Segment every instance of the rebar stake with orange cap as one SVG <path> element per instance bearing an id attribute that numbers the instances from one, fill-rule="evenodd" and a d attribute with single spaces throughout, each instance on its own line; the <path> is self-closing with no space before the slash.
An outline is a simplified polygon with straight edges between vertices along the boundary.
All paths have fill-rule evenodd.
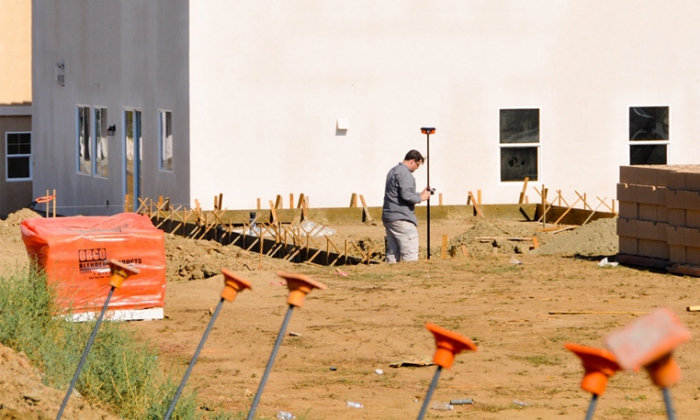
<path id="1" fill-rule="evenodd" d="M 73 378 L 57 415 L 56 420 L 61 419 L 64 410 L 79 377 L 82 368 L 96 336 L 109 303 L 114 292 L 115 288 L 120 288 L 125 279 L 132 275 L 138 274 L 139 270 L 115 260 L 110 260 L 106 262 L 110 268 L 111 278 L 109 283 L 111 287 L 100 314 L 98 317 Z"/>
<path id="2" fill-rule="evenodd" d="M 669 388 L 681 379 L 681 371 L 672 356 L 673 350 L 691 338 L 690 332 L 670 309 L 662 307 L 645 316 L 638 319 L 628 326 L 612 333 L 605 340 L 606 347 L 616 356 L 618 363 L 623 370 L 630 371 L 639 371 L 642 366 L 647 370 L 653 383 L 662 390 L 668 420 L 675 420 L 675 413 L 672 403 Z"/>
<path id="3" fill-rule="evenodd" d="M 252 289 L 251 284 L 246 280 L 226 269 L 222 268 L 222 273 L 224 276 L 224 288 L 221 293 L 221 297 L 209 323 L 188 367 L 165 415 L 164 420 L 169 420 L 174 412 L 176 405 L 193 368 L 207 338 L 215 322 L 222 307 L 224 301 L 233 302 L 238 292 L 248 289 Z"/>
<path id="4" fill-rule="evenodd" d="M 264 373 L 246 420 L 253 420 L 254 415 L 259 404 L 262 393 L 269 375 L 289 322 L 294 307 L 302 307 L 305 297 L 312 289 L 318 289 L 322 290 L 327 289 L 325 285 L 319 282 L 313 280 L 302 274 L 293 274 L 279 271 L 275 274 L 285 279 L 289 292 L 288 298 L 287 302 L 289 306 L 278 335 Z"/>
<path id="5" fill-rule="evenodd" d="M 465 350 L 477 351 L 476 345 L 468 338 L 431 323 L 427 323 L 426 328 L 434 335 L 436 343 L 436 351 L 434 355 L 433 360 L 438 367 L 435 373 L 429 388 L 417 419 L 422 420 L 424 416 L 435 389 L 439 380 L 442 368 L 450 369 L 454 361 L 455 355 Z"/>
<path id="6" fill-rule="evenodd" d="M 592 396 L 586 416 L 585 420 L 591 420 L 593 416 L 599 396 L 603 394 L 606 388 L 608 380 L 615 372 L 621 370 L 614 355 L 607 350 L 588 347 L 572 343 L 566 343 L 565 348 L 575 354 L 581 359 L 584 369 L 584 377 L 581 383 L 581 388 L 591 393 Z"/>

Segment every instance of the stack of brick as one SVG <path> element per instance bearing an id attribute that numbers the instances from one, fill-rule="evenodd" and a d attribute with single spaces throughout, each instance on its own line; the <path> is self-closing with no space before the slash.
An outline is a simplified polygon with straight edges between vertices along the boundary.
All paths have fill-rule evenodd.
<path id="1" fill-rule="evenodd" d="M 619 214 L 617 230 L 619 238 L 619 261 L 638 265 L 661 268 L 676 264 L 700 265 L 700 165 L 651 165 L 647 166 L 624 166 L 620 168 L 620 182 L 617 186 L 617 196 L 619 203 Z"/>

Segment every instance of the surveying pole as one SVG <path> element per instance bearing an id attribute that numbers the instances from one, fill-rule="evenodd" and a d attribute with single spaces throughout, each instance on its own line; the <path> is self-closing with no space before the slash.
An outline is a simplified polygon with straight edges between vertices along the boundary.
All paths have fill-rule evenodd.
<path id="1" fill-rule="evenodd" d="M 430 173 L 429 158 L 430 160 L 429 144 L 430 134 L 434 134 L 436 130 L 435 127 L 421 127 L 421 132 L 426 135 L 427 148 L 426 149 L 426 157 L 427 185 L 430 190 L 432 196 L 433 190 L 430 186 Z M 430 260 L 430 196 L 427 201 L 427 259 Z"/>

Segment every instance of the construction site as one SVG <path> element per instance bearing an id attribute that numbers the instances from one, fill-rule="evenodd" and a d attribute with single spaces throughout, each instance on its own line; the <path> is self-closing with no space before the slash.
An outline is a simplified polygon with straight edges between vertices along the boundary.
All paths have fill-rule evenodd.
<path id="1" fill-rule="evenodd" d="M 321 209 L 305 206 L 303 197 L 273 198 L 266 209 L 228 210 L 217 195 L 213 211 L 169 208 L 167 198 L 141 201 L 139 212 L 165 233 L 165 294 L 162 318 L 124 323 L 125 327 L 157 348 L 162 369 L 179 379 L 188 366 L 193 367 L 186 387 L 197 391 L 203 418 L 242 418 L 250 410 L 278 332 L 282 343 L 255 418 L 340 419 L 405 419 L 418 415 L 435 372 L 435 339 L 425 325 L 434 324 L 468 338 L 476 350 L 457 354 L 453 365 L 443 371 L 427 410 L 426 418 L 502 419 L 581 419 L 590 408 L 591 394 L 580 388 L 584 373 L 580 358 L 566 346 L 574 344 L 601 350 L 609 335 L 662 307 L 669 309 L 690 332 L 698 328 L 697 265 L 694 237 L 700 227 L 694 224 L 700 174 L 696 167 L 622 167 L 616 200 L 526 186 L 511 204 L 486 204 L 478 191 L 462 206 L 442 206 L 437 195 L 427 221 L 427 206 L 418 207 L 421 259 L 413 263 L 386 264 L 381 209 L 367 207 L 362 196 L 351 194 L 348 208 Z M 700 393 L 700 350 L 692 339 L 671 352 L 683 375 L 662 393 L 646 371 L 609 373 L 609 384 L 600 393 L 594 418 L 607 419 L 665 418 L 668 389 L 678 418 L 694 418 Z M 25 356 L 3 347 L 0 362 L 0 414 L 11 419 L 55 418 L 64 391 L 46 387 Z M 15 213 L 1 223 L 4 267 L 29 262 L 19 227 L 23 220 L 53 217 L 50 200 L 44 206 Z M 287 283 L 279 272 L 303 274 L 328 288 L 311 292 L 283 332 L 280 328 L 287 304 Z M 88 401 L 73 396 L 65 411 L 67 419 L 116 418 L 98 401 Z M 222 308 L 216 306 L 224 281 L 223 268 L 246 280 L 253 287 Z M 206 327 L 218 316 L 194 366 L 191 361 Z"/>

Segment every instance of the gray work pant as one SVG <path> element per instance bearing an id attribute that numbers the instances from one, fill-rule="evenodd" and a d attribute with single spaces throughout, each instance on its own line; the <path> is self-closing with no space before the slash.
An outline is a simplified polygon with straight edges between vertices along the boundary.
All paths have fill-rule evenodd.
<path id="1" fill-rule="evenodd" d="M 408 221 L 402 220 L 390 222 L 384 222 L 386 232 L 388 248 L 386 252 L 386 260 L 390 265 L 399 261 L 417 261 L 419 256 L 419 236 L 416 225 Z"/>

